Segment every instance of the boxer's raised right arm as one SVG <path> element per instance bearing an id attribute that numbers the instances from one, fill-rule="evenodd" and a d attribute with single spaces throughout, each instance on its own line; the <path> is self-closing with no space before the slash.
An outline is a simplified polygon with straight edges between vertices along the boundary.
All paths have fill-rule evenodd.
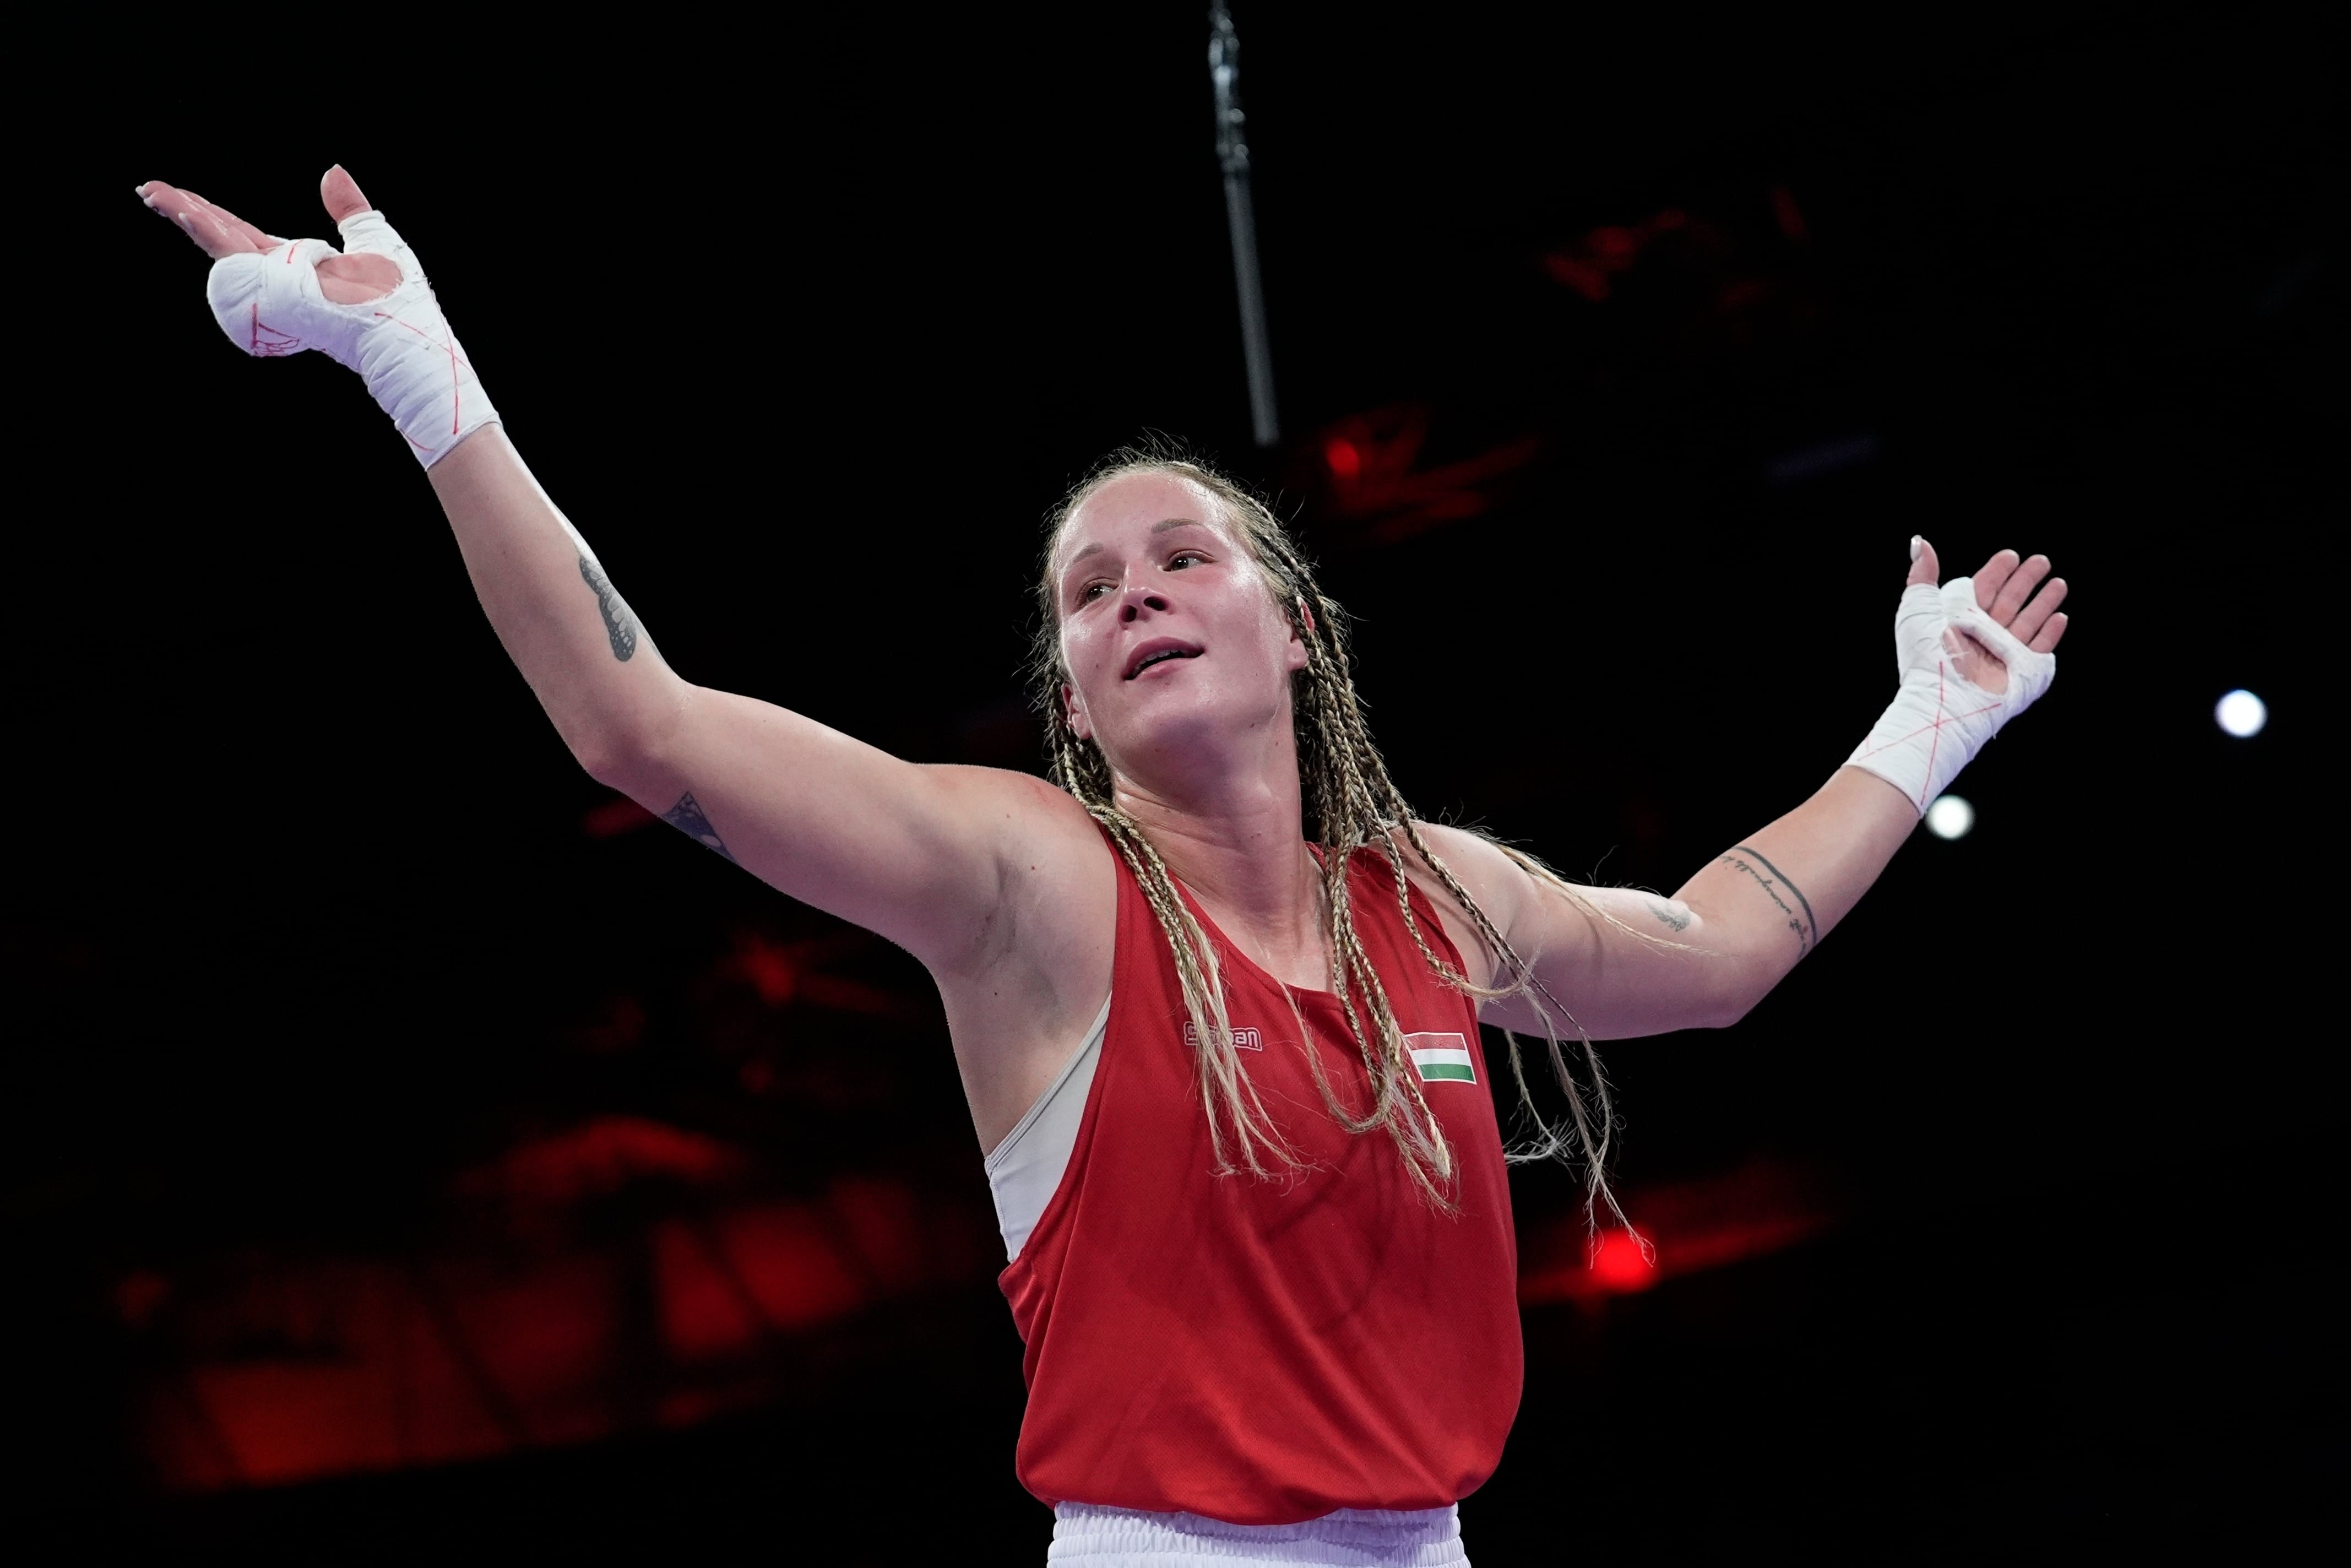
<path id="1" fill-rule="evenodd" d="M 781 890 L 892 938 L 940 972 L 980 973 L 1062 864 L 1096 870 L 1102 850 L 1081 808 L 1040 780 L 1012 772 L 912 765 L 780 707 L 692 685 L 668 668 L 590 547 L 555 507 L 508 440 L 412 252 L 339 168 L 322 183 L 321 196 L 348 248 L 271 237 L 193 193 L 157 182 L 140 187 L 142 200 L 181 227 L 215 263 L 207 287 L 216 321 L 241 350 L 260 358 L 318 350 L 357 371 L 430 476 L 490 622 L 573 754 L 591 774 Z"/>

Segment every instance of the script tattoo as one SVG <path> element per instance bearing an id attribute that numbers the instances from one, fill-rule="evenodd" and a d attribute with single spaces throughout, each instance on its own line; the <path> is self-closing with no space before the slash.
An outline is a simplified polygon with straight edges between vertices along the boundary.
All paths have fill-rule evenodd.
<path id="1" fill-rule="evenodd" d="M 684 832 L 735 864 L 739 863 L 726 847 L 694 796 L 687 791 L 674 807 L 661 815 L 661 820 Z"/>
<path id="2" fill-rule="evenodd" d="M 638 643 L 638 631 L 628 607 L 598 566 L 584 554 L 578 559 L 582 578 L 596 595 L 613 655 L 617 661 L 626 662 L 632 656 Z"/>
<path id="3" fill-rule="evenodd" d="M 1656 916 L 1677 934 L 1687 930 L 1691 922 L 1691 915 L 1676 910 L 1671 904 L 1654 899 L 1644 900 Z"/>
<path id="4" fill-rule="evenodd" d="M 1817 940 L 1817 928 L 1807 899 L 1794 884 L 1771 862 L 1750 846 L 1740 845 L 1719 857 L 1719 861 L 1753 878 L 1785 916 L 1788 926 L 1799 942 L 1801 958 Z M 1795 899 L 1795 908 L 1781 896 L 1782 889 Z"/>

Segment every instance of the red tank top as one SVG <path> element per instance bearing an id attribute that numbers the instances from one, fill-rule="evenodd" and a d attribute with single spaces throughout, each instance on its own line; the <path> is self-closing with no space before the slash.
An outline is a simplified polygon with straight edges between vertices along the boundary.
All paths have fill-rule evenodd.
<path id="1" fill-rule="evenodd" d="M 1181 992 L 1165 936 L 1121 859 L 1111 1016 L 1076 1143 L 1061 1182 L 1001 1283 L 1024 1341 L 1029 1399 L 1017 1452 L 1019 1479 L 1040 1499 L 1203 1515 L 1238 1524 L 1295 1523 L 1342 1508 L 1423 1509 L 1457 1502 L 1493 1472 L 1521 1395 L 1522 1351 L 1515 1292 L 1515 1243 L 1492 1087 L 1469 1000 L 1437 978 L 1406 932 L 1384 858 L 1361 851 L 1349 868 L 1357 928 L 1412 1047 L 1426 1051 L 1423 1090 L 1458 1158 L 1456 1214 L 1438 1214 L 1419 1194 L 1386 1132 L 1351 1135 L 1323 1108 L 1283 988 L 1238 951 L 1191 905 L 1217 946 L 1244 1061 L 1265 1106 L 1308 1166 L 1289 1178 L 1211 1175 L 1214 1158 Z M 1365 1103 L 1364 1069 L 1336 998 L 1320 991 L 1289 992 L 1344 1103 Z M 1415 913 L 1434 948 L 1459 964 L 1434 913 L 1415 891 Z"/>

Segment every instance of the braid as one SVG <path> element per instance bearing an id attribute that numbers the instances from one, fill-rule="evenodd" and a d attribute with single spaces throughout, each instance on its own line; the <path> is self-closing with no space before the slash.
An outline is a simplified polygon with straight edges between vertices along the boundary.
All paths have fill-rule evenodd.
<path id="1" fill-rule="evenodd" d="M 1222 504 L 1308 652 L 1306 667 L 1292 681 L 1299 768 L 1323 888 L 1332 984 L 1365 1074 L 1371 1102 L 1362 1112 L 1348 1107 L 1316 1049 L 1304 1053 L 1327 1113 L 1353 1134 L 1384 1127 L 1424 1197 L 1447 1211 L 1458 1160 L 1428 1104 L 1408 1046 L 1356 926 L 1349 870 L 1356 851 L 1375 848 L 1387 861 L 1398 910 L 1421 957 L 1447 986 L 1479 1001 L 1524 995 L 1542 1021 L 1552 1075 L 1567 1100 L 1567 1124 L 1553 1124 L 1534 1104 L 1518 1034 L 1503 1031 L 1531 1142 L 1509 1153 L 1513 1163 L 1546 1158 L 1583 1166 L 1590 1218 L 1602 1207 L 1625 1223 L 1604 1175 L 1614 1120 L 1608 1086 L 1589 1035 L 1543 984 L 1425 837 L 1372 741 L 1352 676 L 1344 612 L 1319 590 L 1308 563 L 1270 509 L 1230 480 L 1177 450 L 1155 447 L 1119 452 L 1071 490 L 1049 518 L 1047 573 L 1040 584 L 1040 620 L 1031 668 L 1045 722 L 1050 776 L 1099 821 L 1144 893 L 1172 952 L 1201 1066 L 1200 1089 L 1219 1174 L 1295 1169 L 1301 1159 L 1274 1125 L 1237 1053 L 1215 950 L 1139 823 L 1115 804 L 1115 779 L 1099 747 L 1075 735 L 1059 695 L 1063 680 L 1050 578 L 1050 550 L 1063 524 L 1087 497 L 1113 479 L 1144 469 L 1173 473 L 1203 487 Z M 1406 852 L 1420 862 L 1459 907 L 1499 963 L 1495 984 L 1479 987 L 1433 946 L 1412 901 Z M 1593 916 L 1622 925 L 1536 860 L 1507 845 L 1497 845 L 1516 863 Z M 1561 1019 L 1578 1042 L 1585 1082 L 1579 1082 L 1561 1038 Z"/>

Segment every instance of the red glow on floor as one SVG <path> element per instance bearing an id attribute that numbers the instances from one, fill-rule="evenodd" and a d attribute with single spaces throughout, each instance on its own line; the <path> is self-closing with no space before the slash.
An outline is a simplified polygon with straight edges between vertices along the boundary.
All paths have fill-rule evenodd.
<path id="1" fill-rule="evenodd" d="M 542 1227 L 533 1236 L 440 1256 L 359 1260 L 252 1259 L 204 1287 L 179 1280 L 161 1297 L 146 1283 L 128 1287 L 146 1305 L 151 1348 L 169 1351 L 141 1385 L 141 1443 L 159 1479 L 172 1490 L 202 1491 L 473 1458 L 655 1426 L 678 1427 L 772 1398 L 799 1365 L 785 1342 L 897 1297 L 988 1277 L 1000 1259 L 981 1215 L 898 1181 L 844 1180 L 820 1195 L 674 1211 L 628 1228 Z M 586 1137 L 538 1140 L 518 1165 L 527 1169 L 551 1146 L 679 1153 L 680 1129 L 654 1138 L 606 1126 Z"/>
<path id="2" fill-rule="evenodd" d="M 671 1221 L 657 1227 L 653 1238 L 662 1342 L 669 1355 L 687 1363 L 738 1355 L 752 1350 L 770 1328 L 717 1238 L 698 1223 Z"/>

